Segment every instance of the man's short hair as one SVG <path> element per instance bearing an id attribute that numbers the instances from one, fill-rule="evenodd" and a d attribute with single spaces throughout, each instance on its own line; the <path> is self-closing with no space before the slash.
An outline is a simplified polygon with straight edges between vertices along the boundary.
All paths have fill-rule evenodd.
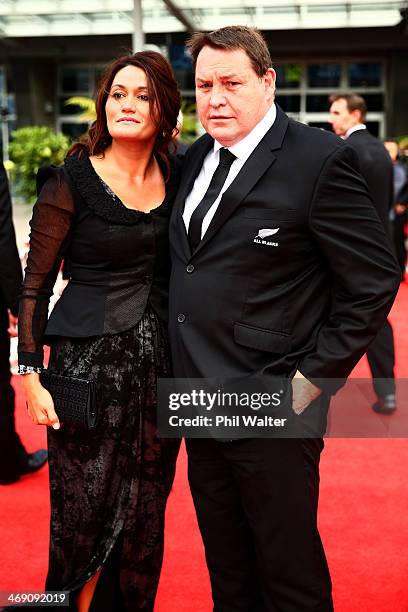
<path id="1" fill-rule="evenodd" d="M 242 49 L 248 56 L 251 62 L 252 67 L 258 76 L 261 77 L 265 75 L 268 69 L 272 67 L 272 60 L 265 40 L 262 35 L 257 29 L 243 26 L 229 26 L 207 33 L 194 33 L 185 44 L 191 53 L 194 67 L 195 67 L 199 53 L 206 46 L 217 49 L 234 50 Z"/>
<path id="2" fill-rule="evenodd" d="M 364 123 L 366 118 L 367 110 L 367 106 L 365 101 L 363 97 L 357 94 L 351 93 L 337 93 L 339 94 L 334 94 L 329 97 L 330 104 L 336 101 L 343 99 L 346 101 L 348 111 L 351 113 L 352 111 L 356 110 L 360 111 L 361 115 L 361 122 Z"/>

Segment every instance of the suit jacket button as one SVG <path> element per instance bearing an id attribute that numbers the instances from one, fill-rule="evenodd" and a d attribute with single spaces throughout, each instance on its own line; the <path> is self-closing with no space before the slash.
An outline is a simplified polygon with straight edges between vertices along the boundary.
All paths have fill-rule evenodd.
<path id="1" fill-rule="evenodd" d="M 193 264 L 188 264 L 190 265 L 187 265 L 186 269 L 187 273 L 191 273 L 193 272 L 195 268 Z"/>
<path id="2" fill-rule="evenodd" d="M 179 323 L 183 323 L 186 319 L 186 316 L 182 313 L 180 313 L 177 318 L 177 320 Z"/>

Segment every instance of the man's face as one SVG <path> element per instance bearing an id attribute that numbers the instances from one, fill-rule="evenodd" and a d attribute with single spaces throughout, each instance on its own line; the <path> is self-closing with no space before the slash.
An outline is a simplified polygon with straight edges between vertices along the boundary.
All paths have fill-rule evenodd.
<path id="1" fill-rule="evenodd" d="M 333 131 L 338 135 L 343 136 L 352 127 L 360 123 L 360 111 L 348 111 L 347 102 L 345 99 L 340 99 L 335 101 L 331 104 L 329 122 L 332 126 Z"/>
<path id="2" fill-rule="evenodd" d="M 203 126 L 208 133 L 226 147 L 234 145 L 245 137 L 265 115 L 272 104 L 274 98 L 275 82 L 275 71 L 270 68 L 262 78 L 258 76 L 252 67 L 249 57 L 242 49 L 232 50 L 215 49 L 205 45 L 198 55 L 196 67 L 196 90 L 197 108 L 200 120 Z"/>

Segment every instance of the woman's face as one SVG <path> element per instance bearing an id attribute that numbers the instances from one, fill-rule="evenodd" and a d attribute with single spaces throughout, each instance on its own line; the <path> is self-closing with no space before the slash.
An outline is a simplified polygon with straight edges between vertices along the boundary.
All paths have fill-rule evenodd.
<path id="1" fill-rule="evenodd" d="M 113 140 L 122 140 L 133 141 L 137 140 L 148 141 L 156 139 L 157 127 L 150 111 L 146 74 L 141 68 L 130 65 L 118 71 L 113 80 L 105 106 L 108 130 Z"/>

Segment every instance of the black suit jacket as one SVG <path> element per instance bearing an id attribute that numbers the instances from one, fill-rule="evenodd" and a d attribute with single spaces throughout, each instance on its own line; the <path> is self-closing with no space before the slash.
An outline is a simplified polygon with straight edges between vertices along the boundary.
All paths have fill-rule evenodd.
<path id="1" fill-rule="evenodd" d="M 398 288 L 400 275 L 385 234 L 368 194 L 366 184 L 356 169 L 358 165 L 355 152 L 335 135 L 294 122 L 279 109 L 275 123 L 248 159 L 238 176 L 224 194 L 214 218 L 195 253 L 191 254 L 182 215 L 186 196 L 192 188 L 206 155 L 213 145 L 213 139 L 206 134 L 192 146 L 187 154 L 182 182 L 170 222 L 172 269 L 170 292 L 170 331 L 175 377 L 193 377 L 244 376 L 250 373 L 288 375 L 298 369 L 308 378 L 329 392 L 334 392 L 339 388 L 374 336 L 388 313 Z M 262 230 L 276 231 L 264 239 Z"/>
<path id="2" fill-rule="evenodd" d="M 7 176 L 2 162 L 0 162 L 0 306 L 10 308 L 15 316 L 18 312 L 18 296 L 22 280 L 22 271 L 16 243 L 15 233 L 12 221 L 12 214 L 11 201 L 8 187 Z"/>
<path id="3" fill-rule="evenodd" d="M 367 183 L 368 189 L 378 214 L 388 232 L 389 222 L 389 212 L 393 204 L 393 170 L 392 161 L 387 151 L 384 146 L 379 140 L 369 133 L 367 129 L 362 129 L 354 132 L 348 137 L 346 142 L 352 146 L 357 153 L 360 167 L 360 171 Z"/>

